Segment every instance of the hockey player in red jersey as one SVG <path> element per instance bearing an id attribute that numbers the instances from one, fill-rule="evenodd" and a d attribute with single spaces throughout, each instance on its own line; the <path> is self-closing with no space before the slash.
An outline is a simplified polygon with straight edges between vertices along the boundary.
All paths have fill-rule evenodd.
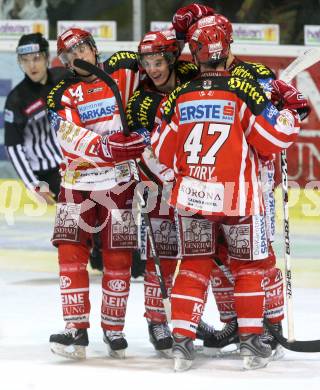
<path id="1" fill-rule="evenodd" d="M 192 63 L 178 60 L 180 53 L 180 48 L 173 29 L 164 31 L 153 31 L 146 34 L 140 42 L 138 49 L 139 63 L 146 74 L 139 87 L 129 100 L 126 110 L 129 127 L 133 131 L 146 128 L 150 133 L 155 125 L 161 123 L 162 107 L 169 93 L 177 86 L 194 78 L 198 73 L 198 68 Z M 146 268 L 144 284 L 145 300 L 145 315 L 147 319 L 150 340 L 158 352 L 167 355 L 171 355 L 172 339 L 162 301 L 161 291 L 150 251 L 148 240 L 144 237 L 145 231 L 142 226 L 141 234 L 143 235 L 141 252 L 146 260 Z M 174 274 L 177 264 L 178 246 L 173 211 L 161 202 L 161 193 L 159 197 L 154 191 L 148 191 L 148 203 L 154 205 L 150 213 L 158 254 L 161 260 L 161 270 L 168 290 L 170 293 Z M 142 156 L 142 163 L 153 173 L 162 187 L 174 179 L 173 171 L 158 163 L 151 149 L 147 148 Z M 198 331 L 198 335 L 211 330 L 202 322 Z M 147 181 L 151 179 L 146 177 Z"/>
<path id="2" fill-rule="evenodd" d="M 261 186 L 259 178 L 259 154 L 267 156 L 290 146 L 297 136 L 299 129 L 299 120 L 296 110 L 285 109 L 280 112 L 271 104 L 258 84 L 253 80 L 229 77 L 225 67 L 230 45 L 223 30 L 216 26 L 198 27 L 189 39 L 190 50 L 201 71 L 199 78 L 178 88 L 171 94 L 165 107 L 165 120 L 162 124 L 154 150 L 160 162 L 174 169 L 176 180 L 170 202 L 179 208 L 183 259 L 171 296 L 174 341 L 173 350 L 176 371 L 190 368 L 194 357 L 192 341 L 204 307 L 206 293 L 212 268 L 212 257 L 215 253 L 218 227 L 222 230 L 227 243 L 230 266 L 235 282 L 235 310 L 238 318 L 241 354 L 244 359 L 244 367 L 249 369 L 262 367 L 267 364 L 271 353 L 271 347 L 262 341 L 265 290 L 263 284 L 265 272 L 275 260 L 267 237 Z M 293 94 L 297 92 L 293 87 L 286 85 L 287 91 Z"/>
<path id="3" fill-rule="evenodd" d="M 101 233 L 103 263 L 101 322 L 103 337 L 111 355 L 115 357 L 123 357 L 127 344 L 123 331 L 127 301 L 129 292 L 132 250 L 137 246 L 136 226 L 131 212 L 134 187 L 127 160 L 139 157 L 144 148 L 144 138 L 134 132 L 128 137 L 124 137 L 118 108 L 113 94 L 109 87 L 94 75 L 77 68 L 73 63 L 76 58 L 101 66 L 117 83 L 125 105 L 138 84 L 139 75 L 135 53 L 127 51 L 116 53 L 103 64 L 99 62 L 97 47 L 90 33 L 84 30 L 73 28 L 64 32 L 58 39 L 58 54 L 63 63 L 74 72 L 74 79 L 61 81 L 48 95 L 48 106 L 51 111 L 52 124 L 58 131 L 58 137 L 64 156 L 64 165 L 62 169 L 62 187 L 58 201 L 53 243 L 58 249 L 63 316 L 66 323 L 66 329 L 61 333 L 51 335 L 50 340 L 52 351 L 67 357 L 78 358 L 85 358 L 85 348 L 88 344 L 88 333 L 90 308 L 89 293 L 89 279 L 87 269 L 92 234 L 97 231 Z M 94 136 L 103 135 L 103 143 L 89 145 L 90 141 Z M 85 137 L 79 138 L 80 130 L 85 131 Z"/>
<path id="4" fill-rule="evenodd" d="M 217 331 L 204 341 L 204 350 L 206 354 L 213 355 L 220 352 L 219 350 L 230 343 L 238 342 L 236 314 L 234 308 L 233 285 L 232 279 L 228 279 L 225 274 L 228 270 L 228 260 L 224 239 L 219 235 L 219 255 L 215 256 L 215 260 L 221 266 L 214 268 L 211 280 L 212 290 L 215 297 L 220 314 L 220 320 L 226 324 L 221 331 Z M 179 31 L 181 38 L 186 40 L 199 25 L 218 25 L 225 31 L 227 40 L 232 43 L 232 26 L 229 20 L 223 15 L 218 14 L 212 9 L 200 14 L 194 11 L 195 4 L 190 5 L 179 9 L 173 18 L 173 27 Z M 282 332 L 281 321 L 283 317 L 283 279 L 281 270 L 273 265 L 266 273 L 265 283 L 266 297 L 265 317 L 272 323 L 278 332 Z M 271 98 L 272 82 L 275 78 L 274 73 L 267 67 L 260 63 L 245 62 L 233 55 L 230 48 L 226 62 L 226 67 L 232 76 L 242 77 L 258 81 L 267 96 Z M 260 156 L 261 166 L 260 173 L 262 180 L 262 187 L 265 209 L 268 237 L 271 242 L 274 240 L 275 228 L 274 170 L 274 155 Z M 282 357 L 282 349 L 271 335 L 266 331 L 265 337 L 275 351 L 274 358 Z M 309 106 L 299 107 L 300 120 L 308 114 Z"/>

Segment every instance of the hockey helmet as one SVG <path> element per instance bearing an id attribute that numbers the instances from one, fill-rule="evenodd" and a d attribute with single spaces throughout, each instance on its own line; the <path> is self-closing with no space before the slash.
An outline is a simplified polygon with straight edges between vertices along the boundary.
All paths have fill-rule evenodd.
<path id="1" fill-rule="evenodd" d="M 192 26 L 189 32 L 189 46 L 191 53 L 197 60 L 200 64 L 217 62 L 223 59 L 226 59 L 229 53 L 230 43 L 226 36 L 226 32 L 222 28 L 214 24 L 201 26 L 200 20 L 196 25 Z"/>
<path id="2" fill-rule="evenodd" d="M 63 33 L 58 37 L 57 44 L 57 53 L 59 57 L 63 64 L 68 64 L 68 60 L 66 54 L 74 49 L 78 46 L 85 43 L 89 44 L 91 48 L 97 51 L 97 47 L 95 42 L 90 32 L 77 28 L 70 28 Z"/>
<path id="3" fill-rule="evenodd" d="M 139 61 L 142 65 L 143 55 L 151 55 L 160 54 L 164 56 L 169 64 L 173 64 L 179 56 L 181 51 L 175 34 L 174 30 L 165 30 L 163 31 L 152 31 L 147 33 L 140 42 L 138 47 L 138 51 Z"/>
<path id="4" fill-rule="evenodd" d="M 48 56 L 49 52 L 49 44 L 47 40 L 45 39 L 41 33 L 32 33 L 30 34 L 26 34 L 21 36 L 18 43 L 16 50 L 18 56 L 20 55 L 36 53 L 43 52 Z"/>
<path id="5" fill-rule="evenodd" d="M 227 18 L 223 15 L 219 14 L 215 14 L 214 16 L 216 21 L 216 24 L 220 27 L 226 32 L 226 36 L 229 42 L 232 43 L 233 41 L 233 35 L 232 37 L 233 32 L 233 28 L 231 23 L 228 18 Z"/>

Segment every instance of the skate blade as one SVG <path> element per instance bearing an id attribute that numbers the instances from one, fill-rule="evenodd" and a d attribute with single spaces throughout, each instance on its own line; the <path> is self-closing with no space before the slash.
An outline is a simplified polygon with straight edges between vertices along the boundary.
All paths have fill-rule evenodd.
<path id="1" fill-rule="evenodd" d="M 209 347 L 205 347 L 204 345 L 203 349 L 203 353 L 205 356 L 212 357 L 217 357 L 221 355 L 221 352 L 219 348 Z"/>
<path id="2" fill-rule="evenodd" d="M 173 358 L 172 349 L 170 348 L 171 349 L 157 350 L 156 351 L 157 355 L 160 357 L 168 359 L 172 359 Z"/>
<path id="3" fill-rule="evenodd" d="M 244 356 L 243 359 L 243 368 L 246 370 L 252 370 L 262 368 L 267 366 L 270 360 L 270 358 L 264 358 L 257 356 Z"/>
<path id="4" fill-rule="evenodd" d="M 223 348 L 207 347 L 204 346 L 203 348 L 203 352 L 205 356 L 212 357 L 221 357 L 239 354 L 240 353 L 240 349 L 239 344 L 231 344 Z"/>
<path id="5" fill-rule="evenodd" d="M 273 361 L 281 360 L 285 355 L 285 351 L 283 347 L 281 345 L 277 345 L 276 349 L 273 351 L 272 358 Z"/>
<path id="6" fill-rule="evenodd" d="M 182 359 L 184 358 L 175 357 L 174 360 L 174 371 L 177 372 L 182 372 L 190 369 L 193 363 L 193 361 L 192 360 Z"/>
<path id="7" fill-rule="evenodd" d="M 57 343 L 50 343 L 50 348 L 53 353 L 67 358 L 77 360 L 81 360 L 86 359 L 86 349 L 84 346 L 80 346 L 76 345 L 67 346 Z"/>
<path id="8" fill-rule="evenodd" d="M 109 345 L 108 343 L 107 346 L 108 352 L 110 357 L 117 359 L 125 359 L 125 355 L 126 349 L 116 350 L 112 350 Z"/>

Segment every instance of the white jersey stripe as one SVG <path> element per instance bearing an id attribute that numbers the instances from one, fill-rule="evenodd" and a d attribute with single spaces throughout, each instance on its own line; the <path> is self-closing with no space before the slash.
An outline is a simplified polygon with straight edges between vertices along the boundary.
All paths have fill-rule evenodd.
<path id="1" fill-rule="evenodd" d="M 128 296 L 128 292 L 127 291 L 123 292 L 107 291 L 109 290 L 102 289 L 103 293 L 103 294 L 115 296 L 121 297 L 122 296 Z"/>
<path id="2" fill-rule="evenodd" d="M 251 115 L 249 120 L 249 124 L 248 127 L 245 132 L 245 136 L 248 137 L 249 133 L 250 134 L 253 127 L 254 121 L 255 123 L 255 119 L 254 115 Z"/>
<path id="3" fill-rule="evenodd" d="M 171 294 L 171 298 L 175 298 L 187 300 L 196 302 L 201 303 L 203 303 L 203 300 L 202 299 L 190 296 L 178 294 Z"/>
<path id="4" fill-rule="evenodd" d="M 161 135 L 160 135 L 158 144 L 156 148 L 155 149 L 155 154 L 158 158 L 159 156 L 160 150 L 165 139 L 170 132 L 171 131 L 173 131 L 169 125 L 167 125 Z"/>
<path id="5" fill-rule="evenodd" d="M 244 101 L 240 109 L 239 113 L 240 121 L 244 120 L 243 119 L 244 114 L 247 107 L 246 103 Z"/>
<path id="6" fill-rule="evenodd" d="M 242 142 L 242 151 L 241 162 L 239 178 L 239 215 L 245 215 L 246 203 L 246 182 L 245 177 L 246 161 L 248 150 L 248 145 L 244 135 L 243 133 Z"/>
<path id="7" fill-rule="evenodd" d="M 293 143 L 291 142 L 283 142 L 276 138 L 268 132 L 260 125 L 256 123 L 255 127 L 261 136 L 271 143 L 281 148 L 287 148 Z"/>
<path id="8" fill-rule="evenodd" d="M 89 288 L 80 288 L 76 289 L 61 289 L 61 294 L 77 293 L 82 292 L 88 292 L 89 290 Z"/>
<path id="9" fill-rule="evenodd" d="M 261 327 L 263 322 L 263 319 L 261 318 L 239 318 L 239 316 L 237 320 L 239 328 L 240 327 Z"/>
<path id="10" fill-rule="evenodd" d="M 237 297 L 241 297 L 258 296 L 264 296 L 265 294 L 265 292 L 263 291 L 259 292 L 255 292 L 241 293 L 234 293 L 234 296 Z"/>
<path id="11" fill-rule="evenodd" d="M 36 184 L 38 181 L 31 168 L 29 163 L 26 158 L 22 145 L 16 145 L 14 146 L 8 146 L 7 149 L 10 158 L 17 172 L 24 183 L 26 187 L 32 189 L 34 184 Z"/>
<path id="12" fill-rule="evenodd" d="M 257 161 L 256 155 L 253 150 L 253 149 L 250 148 L 249 152 L 249 156 L 251 163 L 251 171 L 252 191 L 252 199 L 253 213 L 254 215 L 258 215 L 260 210 L 259 197 L 259 192 L 258 179 L 256 173 L 256 159 Z"/>
<path id="13" fill-rule="evenodd" d="M 174 328 L 178 328 L 183 329 L 196 333 L 196 331 L 198 324 L 192 322 L 181 320 L 172 320 L 172 327 Z"/>

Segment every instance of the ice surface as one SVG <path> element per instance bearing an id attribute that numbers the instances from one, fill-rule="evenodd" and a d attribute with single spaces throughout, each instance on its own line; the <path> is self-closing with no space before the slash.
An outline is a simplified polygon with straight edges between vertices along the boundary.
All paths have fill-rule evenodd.
<path id="1" fill-rule="evenodd" d="M 232 356 L 216 359 L 208 358 L 199 352 L 193 368 L 186 373 L 173 373 L 171 360 L 158 358 L 148 340 L 146 321 L 143 317 L 143 283 L 133 283 L 129 300 L 125 331 L 129 345 L 126 359 L 122 361 L 115 360 L 107 356 L 99 323 L 99 316 L 101 293 L 99 275 L 91 275 L 91 298 L 92 306 L 91 327 L 89 331 L 90 344 L 87 350 L 87 360 L 82 362 L 70 361 L 50 353 L 48 341 L 50 333 L 63 329 L 61 314 L 57 276 L 53 273 L 41 273 L 21 271 L 1 271 L 1 283 L 0 368 L 0 390 L 55 390 L 104 388 L 109 389 L 193 389 L 197 390 L 212 389 L 286 389 L 300 389 L 308 390 L 320 388 L 320 354 L 301 354 L 287 351 L 285 358 L 281 361 L 271 362 L 267 368 L 261 370 L 246 372 L 241 369 L 241 361 L 238 357 Z M 312 339 L 320 337 L 319 289 L 295 289 L 296 339 Z M 209 304 L 205 313 L 205 319 L 218 325 L 217 316 L 212 297 L 209 297 Z"/>
<path id="2" fill-rule="evenodd" d="M 52 220 L 31 221 L 27 219 L 18 221 L 11 227 L 0 221 L 0 368 L 0 390 L 154 390 L 158 389 L 165 390 L 223 390 L 227 389 L 238 390 L 320 390 L 320 354 L 304 354 L 287 351 L 283 360 L 270 363 L 267 368 L 255 371 L 246 372 L 242 370 L 242 363 L 238 356 L 230 356 L 218 359 L 208 358 L 199 352 L 193 368 L 189 372 L 173 373 L 173 361 L 157 357 L 148 339 L 147 325 L 143 315 L 143 283 L 133 283 L 129 300 L 125 331 L 129 345 L 126 359 L 121 361 L 108 357 L 106 348 L 102 340 L 99 315 L 101 300 L 101 275 L 91 274 L 91 302 L 92 306 L 91 325 L 89 332 L 90 344 L 87 350 L 87 360 L 82 362 L 70 361 L 51 353 L 48 341 L 49 335 L 63 329 L 62 315 L 58 285 L 56 252 L 50 245 L 50 237 L 52 229 Z M 293 282 L 295 325 L 295 335 L 298 340 L 320 339 L 320 246 L 318 229 L 311 230 L 303 225 L 297 236 L 292 234 L 294 278 Z M 219 327 L 219 322 L 212 296 L 210 294 L 204 316 L 205 320 Z M 278 241 L 277 245 L 280 251 L 283 247 Z"/>

